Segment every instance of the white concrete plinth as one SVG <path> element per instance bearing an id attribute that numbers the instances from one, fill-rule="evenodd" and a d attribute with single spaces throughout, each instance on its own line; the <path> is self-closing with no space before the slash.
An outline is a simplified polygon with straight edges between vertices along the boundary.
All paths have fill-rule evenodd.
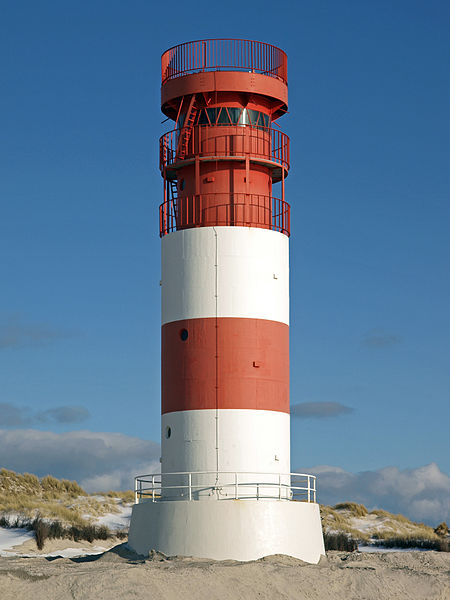
<path id="1" fill-rule="evenodd" d="M 129 537 L 129 544 L 138 554 L 147 555 L 152 548 L 169 556 L 178 555 L 191 556 L 221 560 L 231 559 L 243 561 L 254 560 L 271 554 L 286 554 L 310 563 L 316 564 L 325 552 L 318 504 L 292 501 L 266 500 L 213 500 L 209 501 L 172 501 L 144 502 L 133 506 Z"/>

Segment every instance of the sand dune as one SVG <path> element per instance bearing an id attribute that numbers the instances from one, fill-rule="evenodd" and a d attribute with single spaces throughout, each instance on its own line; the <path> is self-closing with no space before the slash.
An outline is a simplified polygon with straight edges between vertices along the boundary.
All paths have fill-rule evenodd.
<path id="1" fill-rule="evenodd" d="M 86 600 L 141 598 L 151 600 L 242 600 L 264 599 L 329 600 L 422 600 L 445 600 L 450 597 L 450 557 L 448 553 L 426 552 L 354 553 L 332 552 L 317 565 L 309 565 L 290 557 L 278 555 L 247 563 L 232 561 L 217 562 L 211 560 L 177 557 L 167 558 L 157 553 L 145 559 L 128 551 L 125 545 L 121 544 L 103 554 L 76 558 L 32 558 L 6 557 L 0 558 L 0 587 L 2 600 L 15 600 L 22 598 L 53 600 L 72 598 Z"/>

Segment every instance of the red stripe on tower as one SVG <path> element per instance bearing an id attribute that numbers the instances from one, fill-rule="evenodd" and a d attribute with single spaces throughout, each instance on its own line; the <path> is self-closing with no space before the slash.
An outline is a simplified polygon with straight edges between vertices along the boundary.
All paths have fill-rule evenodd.
<path id="1" fill-rule="evenodd" d="M 168 323 L 162 327 L 162 413 L 186 410 L 215 409 L 252 409 L 278 411 L 289 413 L 289 327 L 285 324 L 274 321 L 225 317 L 217 319 L 210 317 L 202 319 L 190 319 Z"/>

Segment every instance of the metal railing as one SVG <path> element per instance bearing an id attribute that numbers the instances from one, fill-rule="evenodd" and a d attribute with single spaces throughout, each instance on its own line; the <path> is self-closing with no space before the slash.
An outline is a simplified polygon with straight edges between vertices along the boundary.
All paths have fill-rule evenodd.
<path id="1" fill-rule="evenodd" d="M 241 226 L 265 228 L 280 232 L 288 236 L 290 235 L 290 207 L 288 203 L 278 198 L 254 194 L 236 193 L 213 193 L 208 194 L 184 197 L 179 197 L 176 204 L 171 200 L 162 203 L 159 208 L 160 214 L 160 238 L 174 231 L 193 227 L 214 225 L 221 226 Z"/>
<path id="2" fill-rule="evenodd" d="M 210 497 L 220 500 L 243 500 L 247 499 L 260 500 L 266 499 L 288 501 L 316 502 L 316 477 L 308 474 L 292 473 L 285 474 L 277 473 L 223 472 L 205 471 L 203 472 L 181 472 L 143 475 L 135 477 L 135 503 L 142 501 L 174 501 L 185 500 L 192 501 Z"/>
<path id="3" fill-rule="evenodd" d="M 198 72 L 223 70 L 224 71 L 240 71 L 258 73 L 276 78 L 287 84 L 287 56 L 282 50 L 270 44 L 257 41 L 237 39 L 207 39 L 188 42 L 175 46 L 164 52 L 161 58 L 162 76 L 162 83 L 181 76 Z"/>
<path id="4" fill-rule="evenodd" d="M 192 129 L 187 142 L 183 150 L 183 161 L 197 156 L 207 158 L 218 157 L 222 158 L 231 157 L 243 157 L 247 156 L 277 164 L 289 170 L 290 150 L 289 137 L 279 129 L 245 124 L 246 125 L 195 125 Z M 175 129 L 164 134 L 160 139 L 160 170 L 172 165 L 181 160 L 177 154 L 180 139 L 184 129 Z"/>

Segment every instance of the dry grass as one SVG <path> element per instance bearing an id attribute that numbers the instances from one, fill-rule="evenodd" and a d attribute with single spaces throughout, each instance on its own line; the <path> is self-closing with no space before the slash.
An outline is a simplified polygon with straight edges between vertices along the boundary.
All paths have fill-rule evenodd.
<path id="1" fill-rule="evenodd" d="M 323 529 L 326 534 L 336 535 L 341 532 L 361 542 L 372 543 L 389 547 L 397 547 L 408 548 L 413 547 L 437 549 L 445 550 L 449 543 L 440 536 L 430 527 L 421 523 L 414 522 L 401 515 L 395 515 L 383 510 L 374 510 L 370 512 L 362 505 L 350 502 L 337 504 L 333 507 L 321 506 L 321 513 Z M 334 540 L 330 538 L 333 545 Z"/>
<path id="2" fill-rule="evenodd" d="M 112 498 L 121 499 L 122 503 L 127 504 L 134 503 L 135 498 L 133 490 L 117 491 L 113 491 L 111 490 L 107 492 L 102 492 L 101 495 Z"/>
<path id="3" fill-rule="evenodd" d="M 79 486 L 77 482 L 64 479 L 60 480 L 50 475 L 48 475 L 40 479 L 35 475 L 27 473 L 21 474 L 5 469 L 0 469 L 0 493 L 7 494 L 11 494 L 24 495 L 47 499 L 58 499 L 62 497 L 70 497 L 75 498 L 81 496 L 87 496 L 87 493 Z"/>
<path id="4" fill-rule="evenodd" d="M 370 536 L 351 525 L 348 515 L 340 513 L 336 509 L 329 506 L 321 505 L 320 510 L 323 530 L 328 534 L 344 533 L 357 540 L 364 541 L 369 541 Z"/>
<path id="5" fill-rule="evenodd" d="M 106 495 L 89 495 L 75 482 L 64 479 L 60 480 L 48 474 L 40 480 L 37 476 L 27 473 L 21 474 L 1 468 L 0 473 L 0 514 L 17 514 L 33 519 L 39 514 L 46 519 L 56 519 L 67 525 L 79 527 L 87 526 L 92 519 L 106 514 L 119 512 L 118 504 L 122 504 L 134 499 L 132 492 L 110 492 Z"/>
<path id="6" fill-rule="evenodd" d="M 84 540 L 91 542 L 95 540 L 106 540 L 112 538 L 123 539 L 127 537 L 127 531 L 118 531 L 112 532 L 107 527 L 88 524 L 66 526 L 59 521 L 51 521 L 44 519 L 38 514 L 34 519 L 18 518 L 12 521 L 5 517 L 0 517 L 0 527 L 19 527 L 27 529 L 34 532 L 37 548 L 43 550 L 46 539 L 69 539 L 77 542 Z"/>
<path id="7" fill-rule="evenodd" d="M 351 552 L 358 550 L 358 542 L 354 539 L 347 535 L 343 533 L 328 533 L 324 532 L 324 543 L 326 551 L 333 550 Z"/>
<path id="8" fill-rule="evenodd" d="M 375 541 L 375 545 L 381 546 L 387 548 L 417 548 L 433 550 L 444 552 L 449 552 L 449 541 L 436 536 L 436 538 L 424 537 L 419 537 L 412 535 L 407 535 L 403 536 L 387 536 Z"/>
<path id="9" fill-rule="evenodd" d="M 432 528 L 420 523 L 415 523 L 411 521 L 396 521 L 397 515 L 390 515 L 392 519 L 387 519 L 383 524 L 383 529 L 378 531 L 374 532 L 372 538 L 380 540 L 385 540 L 398 537 L 407 538 L 411 537 L 412 538 L 433 541 L 437 541 L 439 537 Z"/>
<path id="10" fill-rule="evenodd" d="M 363 505 L 352 502 L 347 502 L 343 503 L 335 504 L 334 509 L 336 510 L 347 511 L 353 516 L 358 517 L 362 517 L 367 516 L 368 512 L 367 508 Z"/>

